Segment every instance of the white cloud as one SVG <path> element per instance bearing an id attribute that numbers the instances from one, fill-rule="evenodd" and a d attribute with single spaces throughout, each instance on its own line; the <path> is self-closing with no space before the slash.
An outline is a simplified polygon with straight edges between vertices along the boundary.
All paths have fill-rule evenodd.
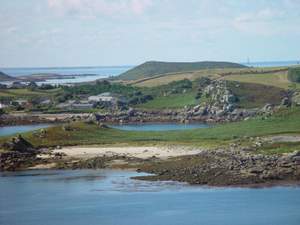
<path id="1" fill-rule="evenodd" d="M 249 34 L 250 33 L 258 35 L 263 35 L 267 36 L 269 35 L 273 35 L 279 32 L 283 22 L 284 22 L 285 11 L 281 11 L 276 9 L 267 8 L 265 9 L 259 10 L 255 12 L 250 12 L 244 13 L 234 18 L 232 24 L 235 29 L 241 32 L 247 33 Z"/>
<path id="2" fill-rule="evenodd" d="M 78 15 L 82 17 L 95 17 L 100 14 L 103 15 L 110 15 L 108 16 L 123 14 L 128 15 L 132 14 L 135 15 L 139 15 L 143 14 L 146 9 L 152 5 L 152 0 L 48 0 L 48 4 L 50 8 L 61 14 Z"/>

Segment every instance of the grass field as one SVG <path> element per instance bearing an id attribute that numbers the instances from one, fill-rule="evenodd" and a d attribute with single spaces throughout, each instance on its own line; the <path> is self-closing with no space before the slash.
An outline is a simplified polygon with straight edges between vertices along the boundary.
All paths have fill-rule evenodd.
<path id="1" fill-rule="evenodd" d="M 287 71 L 275 72 L 277 71 L 287 69 L 283 67 L 276 67 L 272 68 L 255 68 L 233 69 L 205 69 L 191 72 L 171 73 L 167 74 L 163 74 L 148 78 L 136 80 L 126 83 L 141 87 L 153 87 L 167 84 L 171 82 L 186 79 L 193 80 L 197 79 L 201 77 L 208 77 L 211 79 L 223 79 L 242 82 L 249 83 L 254 83 L 266 85 L 273 86 L 281 88 L 288 89 L 292 83 L 287 78 Z"/>
<path id="2" fill-rule="evenodd" d="M 167 109 L 178 108 L 182 108 L 185 106 L 191 106 L 196 105 L 195 93 L 191 92 L 190 93 L 180 94 L 176 94 L 168 96 L 155 98 L 156 99 L 147 102 L 143 104 L 138 105 L 138 108 L 147 109 Z"/>
<path id="3" fill-rule="evenodd" d="M 231 82 L 231 83 L 227 85 L 229 86 L 233 93 L 237 96 L 239 100 L 238 105 L 243 108 L 258 108 L 262 107 L 267 103 L 276 105 L 280 104 L 281 100 L 287 95 L 286 90 L 278 87 L 272 86 L 268 86 L 260 84 L 252 83 L 245 83 Z"/>
<path id="4" fill-rule="evenodd" d="M 198 78 L 205 77 L 207 77 L 211 79 L 215 79 L 221 77 L 217 74 L 222 71 L 227 71 L 230 69 L 219 70 L 221 69 L 213 69 L 209 70 L 203 70 L 191 72 L 165 74 L 157 76 L 150 78 L 138 80 L 128 83 L 139 87 L 152 87 L 169 84 L 170 83 L 174 81 L 177 81 L 185 79 L 194 80 Z M 232 68 L 230 71 L 233 70 Z"/>
<path id="5" fill-rule="evenodd" d="M 253 83 L 260 84 L 277 87 L 281 88 L 286 89 L 290 88 L 292 84 L 296 84 L 289 81 L 287 76 L 287 72 L 277 72 L 279 73 L 261 74 L 251 74 L 235 75 L 231 75 L 223 77 L 222 79 L 247 83 Z M 296 86 L 300 87 L 299 83 Z"/>
<path id="6" fill-rule="evenodd" d="M 40 90 L 34 91 L 27 89 L 23 88 L 25 89 L 8 89 L 0 90 L 0 97 L 4 97 L 19 98 L 26 99 L 28 98 L 35 97 L 50 96 L 54 94 L 56 94 L 62 89 L 58 88 L 49 90 Z"/>
<path id="7" fill-rule="evenodd" d="M 70 126 L 70 130 L 66 131 L 60 126 L 48 128 L 45 138 L 41 138 L 33 132 L 24 134 L 24 137 L 37 146 L 42 147 L 40 146 L 75 145 L 104 144 L 121 144 L 123 143 L 136 145 L 143 144 L 171 143 L 184 144 L 190 144 L 204 146 L 217 146 L 221 147 L 225 144 L 237 138 L 252 137 L 262 136 L 276 134 L 300 134 L 300 108 L 295 108 L 293 109 L 283 110 L 272 117 L 268 119 L 257 118 L 246 121 L 224 124 L 209 128 L 180 131 L 156 132 L 124 131 L 113 129 L 98 128 L 97 125 L 81 123 L 74 123 Z M 10 137 L 0 138 L 0 143 L 5 141 Z M 288 147 L 286 151 L 294 151 L 295 148 Z"/>

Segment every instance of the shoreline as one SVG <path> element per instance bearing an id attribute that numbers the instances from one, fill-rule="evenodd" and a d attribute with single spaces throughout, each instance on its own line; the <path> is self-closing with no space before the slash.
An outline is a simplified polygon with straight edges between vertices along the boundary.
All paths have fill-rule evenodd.
<path id="1" fill-rule="evenodd" d="M 134 170 L 138 172 L 144 172 L 150 175 L 146 176 L 131 177 L 135 179 L 154 181 L 173 181 L 184 182 L 194 185 L 217 187 L 244 187 L 259 188 L 277 186 L 291 186 L 300 184 L 300 152 L 278 156 L 268 156 L 230 149 L 222 150 L 210 150 L 193 147 L 169 145 L 164 146 L 103 146 L 69 146 L 51 150 L 47 149 L 41 150 L 39 154 L 34 157 L 31 154 L 28 159 L 24 158 L 23 162 L 18 161 L 20 167 L 15 169 L 25 170 L 58 169 L 113 169 Z M 11 163 L 13 160 L 7 160 Z M 12 166 L 11 170 L 15 170 Z"/>

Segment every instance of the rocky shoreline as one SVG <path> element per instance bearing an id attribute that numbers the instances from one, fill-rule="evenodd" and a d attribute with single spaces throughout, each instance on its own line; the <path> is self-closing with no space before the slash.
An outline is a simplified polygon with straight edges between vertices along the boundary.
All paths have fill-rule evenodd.
<path id="1" fill-rule="evenodd" d="M 237 109 L 233 112 L 229 114 L 208 114 L 205 109 L 198 106 L 189 109 L 175 110 L 139 110 L 131 109 L 127 111 L 122 111 L 106 113 L 80 113 L 44 114 L 40 113 L 30 114 L 13 114 L 9 115 L 5 114 L 0 116 L 0 126 L 21 125 L 29 125 L 41 123 L 67 123 L 77 121 L 90 121 L 116 124 L 129 123 L 140 123 L 155 122 L 159 123 L 168 122 L 173 122 L 184 123 L 195 122 L 216 123 L 229 122 L 242 120 L 256 115 L 258 110 L 253 110 Z"/>
<path id="2" fill-rule="evenodd" d="M 147 163 L 140 167 L 139 171 L 151 173 L 156 175 L 150 176 L 138 177 L 135 179 L 152 180 L 171 180 L 183 182 L 187 182 L 191 184 L 214 186 L 257 186 L 284 183 L 292 183 L 290 184 L 300 183 L 300 152 L 298 151 L 291 154 L 283 155 L 264 155 L 248 153 L 238 150 L 208 150 L 196 155 L 180 157 L 161 162 Z"/>
<path id="3" fill-rule="evenodd" d="M 221 186 L 245 186 L 250 187 L 283 184 L 300 184 L 300 152 L 296 151 L 292 153 L 281 155 L 267 155 L 257 154 L 236 148 L 209 150 L 201 150 L 200 153 L 166 158 L 161 158 L 154 156 L 146 158 L 130 155 L 116 153 L 107 155 L 106 154 L 90 157 L 67 157 L 63 152 L 59 152 L 48 149 L 34 149 L 31 144 L 19 136 L 11 141 L 6 143 L 6 151 L 0 153 L 0 171 L 11 171 L 41 168 L 47 168 L 47 165 L 51 165 L 50 169 L 101 169 L 106 168 L 131 169 L 135 169 L 139 172 L 146 172 L 154 175 L 134 177 L 138 179 L 154 181 L 163 180 L 169 180 L 183 182 L 196 185 Z"/>

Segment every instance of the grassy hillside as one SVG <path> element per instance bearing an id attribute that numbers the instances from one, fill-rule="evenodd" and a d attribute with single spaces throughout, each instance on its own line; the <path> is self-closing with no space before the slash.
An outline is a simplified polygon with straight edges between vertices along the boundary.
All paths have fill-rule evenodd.
<path id="1" fill-rule="evenodd" d="M 12 99 L 19 99 L 17 98 L 24 99 L 29 99 L 33 97 L 50 97 L 56 94 L 57 94 L 62 90 L 59 88 L 57 88 L 49 90 L 32 90 L 24 88 L 20 89 L 5 89 L 0 91 L 0 98 L 4 97 L 8 97 Z"/>
<path id="2" fill-rule="evenodd" d="M 115 79 L 124 80 L 134 80 L 141 79 L 158 75 L 162 74 L 179 72 L 188 71 L 194 71 L 203 69 L 226 68 L 243 68 L 247 67 L 240 64 L 227 62 L 212 62 L 208 61 L 198 62 L 163 62 L 151 61 L 140 65 L 122 74 Z"/>
<path id="3" fill-rule="evenodd" d="M 144 88 L 143 91 L 150 95 L 154 98 L 142 104 L 136 105 L 136 107 L 144 109 L 169 109 L 182 108 L 185 106 L 193 106 L 201 103 L 202 99 L 196 99 L 200 89 L 202 91 L 201 80 L 203 79 L 198 79 L 191 81 L 187 79 L 183 79 L 185 80 L 174 81 L 165 85 L 162 85 L 149 88 Z M 259 84 L 251 83 L 242 83 L 235 81 L 228 81 L 227 86 L 232 92 L 239 100 L 237 103 L 239 107 L 246 108 L 258 108 L 262 107 L 267 103 L 276 104 L 280 104 L 282 98 L 288 94 L 285 89 L 277 87 Z"/>
<path id="4" fill-rule="evenodd" d="M 288 75 L 288 80 L 292 82 L 300 83 L 300 67 L 295 67 L 297 68 L 289 68 Z"/>
<path id="5" fill-rule="evenodd" d="M 275 104 L 275 105 L 280 103 L 282 98 L 283 98 L 287 95 L 287 91 L 281 88 L 276 87 L 253 83 L 245 83 L 233 82 L 229 82 L 228 85 L 229 89 L 233 92 L 233 94 L 237 96 L 239 100 L 238 105 L 243 108 L 258 108 L 264 106 L 266 103 Z"/>
<path id="6" fill-rule="evenodd" d="M 0 81 L 9 81 L 14 80 L 14 78 L 0 71 Z"/>
<path id="7" fill-rule="evenodd" d="M 243 68 L 239 69 L 237 68 L 215 69 L 209 69 L 201 70 L 190 72 L 184 72 L 172 73 L 150 77 L 132 81 L 125 82 L 135 86 L 142 87 L 153 87 L 167 84 L 172 82 L 181 80 L 186 79 L 193 81 L 202 77 L 207 77 L 213 80 L 216 79 L 223 79 L 231 81 L 236 81 L 244 83 L 251 83 L 264 85 L 277 87 L 279 88 L 288 89 L 292 86 L 296 86 L 300 87 L 300 84 L 294 83 L 289 80 L 287 73 L 288 69 L 283 67 L 279 68 Z"/>
<path id="8" fill-rule="evenodd" d="M 246 83 L 252 83 L 265 85 L 277 87 L 281 88 L 286 89 L 290 88 L 293 83 L 294 82 L 289 81 L 287 76 L 287 72 L 276 72 L 278 73 L 258 74 L 249 74 L 233 75 L 229 75 L 222 78 L 223 79 L 232 81 L 236 81 Z"/>
<path id="9" fill-rule="evenodd" d="M 196 94 L 194 92 L 190 92 L 188 93 L 180 94 L 176 94 L 169 96 L 165 96 L 159 97 L 145 103 L 141 104 L 137 106 L 138 108 L 147 109 L 167 109 L 182 108 L 185 106 L 192 106 L 197 104 L 197 100 L 195 98 Z"/>

